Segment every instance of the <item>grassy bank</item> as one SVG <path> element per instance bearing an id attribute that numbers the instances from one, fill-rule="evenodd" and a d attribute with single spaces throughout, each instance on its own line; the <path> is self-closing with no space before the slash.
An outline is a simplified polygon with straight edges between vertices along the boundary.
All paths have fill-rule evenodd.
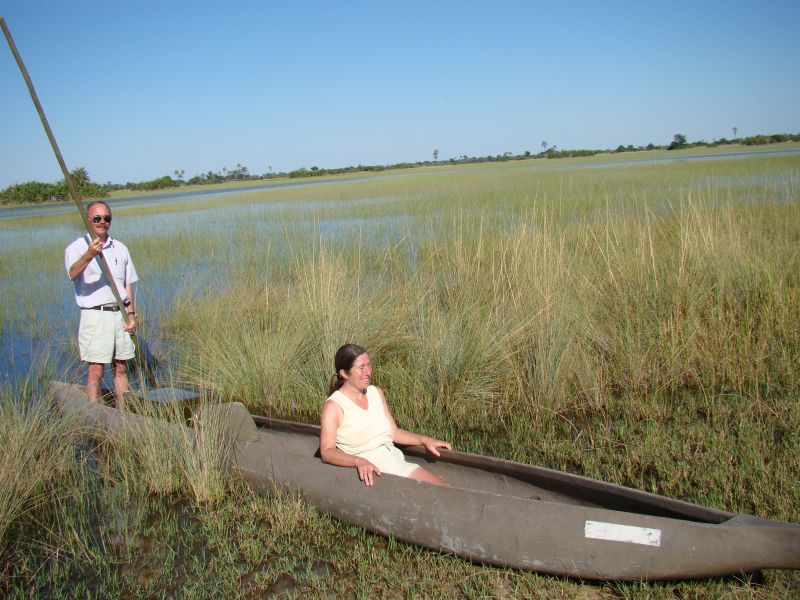
<path id="1" fill-rule="evenodd" d="M 599 169 L 565 169 L 557 160 L 469 166 L 441 172 L 317 187 L 255 192 L 204 200 L 200 211 L 185 205 L 131 208 L 114 214 L 144 278 L 158 277 L 168 290 L 160 329 L 178 352 L 176 379 L 220 390 L 225 399 L 245 402 L 253 412 L 316 422 L 336 347 L 350 340 L 370 347 L 377 384 L 384 388 L 400 425 L 451 440 L 456 448 L 554 467 L 728 510 L 800 523 L 800 254 L 800 158 L 778 155 L 693 163 L 638 164 Z M 798 573 L 768 572 L 755 578 L 661 584 L 592 585 L 482 566 L 378 538 L 320 516 L 292 497 L 258 498 L 210 470 L 208 484 L 198 491 L 188 483 L 198 471 L 181 467 L 189 445 L 176 444 L 163 462 L 163 441 L 154 438 L 143 455 L 118 445 L 63 467 L 70 476 L 42 480 L 32 493 L 35 510 L 7 514 L 2 591 L 21 598 L 30 585 L 52 597 L 95 595 L 243 597 L 282 592 L 305 596 L 476 597 L 730 597 L 792 597 L 800 585 Z M 57 239 L 17 257 L 41 262 L 64 249 Z M 20 288 L 18 305 L 35 315 L 45 289 L 29 293 Z M 0 268 L 12 281 L 23 276 L 17 261 L 3 259 Z M 9 431 L 28 432 L 27 418 L 4 415 Z M 55 439 L 74 439 L 66 422 Z M 6 404 L 21 395 L 8 390 Z M 52 277 L 64 269 L 56 260 Z"/>

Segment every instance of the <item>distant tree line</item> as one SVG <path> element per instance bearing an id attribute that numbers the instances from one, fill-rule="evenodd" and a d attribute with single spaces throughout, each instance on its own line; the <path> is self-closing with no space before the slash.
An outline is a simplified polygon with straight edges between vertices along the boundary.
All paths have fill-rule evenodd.
<path id="1" fill-rule="evenodd" d="M 448 164 L 459 164 L 534 159 L 582 157 L 608 153 L 634 152 L 656 150 L 674 150 L 696 147 L 711 147 L 734 144 L 749 145 L 761 145 L 800 140 L 800 134 L 776 134 L 727 139 L 723 138 L 710 142 L 703 141 L 689 142 L 684 134 L 676 133 L 669 145 L 648 144 L 644 146 L 620 145 L 614 150 L 592 150 L 588 149 L 566 150 L 551 146 L 545 141 L 541 142 L 542 152 L 525 151 L 521 154 L 506 152 L 502 154 L 473 157 L 463 155 L 439 161 L 439 149 L 432 151 L 433 161 L 404 162 L 388 165 L 361 165 L 327 169 L 314 166 L 309 169 L 304 167 L 288 172 L 272 172 L 271 166 L 266 174 L 258 175 L 251 174 L 246 166 L 239 164 L 234 168 L 223 167 L 221 172 L 209 171 L 184 180 L 184 170 L 174 170 L 174 178 L 168 175 L 144 182 L 120 184 L 99 184 L 92 182 L 86 169 L 81 166 L 70 173 L 70 178 L 82 199 L 94 199 L 107 197 L 110 191 L 124 189 L 139 191 L 166 189 L 189 185 L 202 185 L 226 183 L 232 181 L 281 178 L 297 178 L 365 172 L 371 172 Z M 0 192 L 0 205 L 9 205 L 59 202 L 69 199 L 66 182 L 62 181 L 53 184 L 34 181 L 13 185 Z M 739 128 L 733 128 L 735 136 Z"/>
<path id="2" fill-rule="evenodd" d="M 198 185 L 224 183 L 230 181 L 267 178 L 278 175 L 251 175 L 247 167 L 237 163 L 236 169 L 229 169 L 223 166 L 221 174 L 210 170 L 207 173 L 194 176 L 184 183 L 187 185 Z M 184 171 L 176 171 L 180 176 L 180 183 L 183 184 L 182 178 Z"/>
<path id="3" fill-rule="evenodd" d="M 163 189 L 178 187 L 179 183 L 168 175 L 155 179 L 138 183 L 132 183 L 130 182 L 125 185 L 123 189 L 127 189 L 135 191 L 145 190 L 144 191 Z"/>
<path id="4" fill-rule="evenodd" d="M 337 168 L 324 169 L 315 166 L 310 169 L 302 168 L 288 172 L 288 178 L 309 177 L 364 172 L 376 172 L 392 169 L 410 168 L 423 165 L 427 163 L 415 162 L 417 163 L 399 163 L 391 165 L 361 165 Z M 427 164 L 431 164 L 428 160 Z"/>
<path id="5" fill-rule="evenodd" d="M 650 143 L 645 146 L 619 145 L 615 150 L 605 149 L 558 149 L 556 145 L 550 146 L 546 141 L 542 141 L 542 151 L 537 153 L 525 151 L 521 154 L 506 152 L 502 154 L 470 157 L 463 155 L 443 160 L 438 160 L 439 150 L 435 149 L 432 154 L 434 161 L 404 162 L 390 165 L 356 166 L 328 169 L 314 167 L 310 169 L 302 168 L 288 172 L 288 178 L 310 177 L 339 174 L 400 169 L 447 164 L 462 164 L 548 158 L 561 158 L 584 157 L 601 154 L 661 150 L 671 150 L 695 147 L 711 147 L 734 144 L 749 145 L 760 145 L 791 141 L 800 141 L 800 134 L 783 134 L 763 135 L 741 138 L 728 139 L 724 138 L 710 142 L 703 141 L 688 142 L 685 135 L 676 133 L 670 145 L 657 145 Z"/>
<path id="6" fill-rule="evenodd" d="M 678 133 L 674 135 L 673 140 L 666 149 L 671 150 L 681 149 L 695 147 L 714 147 L 722 145 L 738 144 L 745 145 L 762 145 L 792 141 L 800 141 L 800 134 L 785 134 L 759 135 L 742 138 L 734 138 L 729 140 L 724 137 L 712 142 L 707 142 L 702 140 L 694 142 L 688 142 L 684 134 Z M 734 132 L 738 129 L 734 127 Z"/>
<path id="7" fill-rule="evenodd" d="M 28 204 L 33 203 L 39 204 L 61 202 L 69 199 L 69 193 L 66 181 L 62 180 L 56 183 L 45 183 L 33 181 L 12 185 L 0 191 L 0 205 Z M 70 179 L 81 197 L 95 199 L 107 197 L 108 191 L 105 186 L 91 182 L 87 169 L 79 167 L 70 173 Z"/>

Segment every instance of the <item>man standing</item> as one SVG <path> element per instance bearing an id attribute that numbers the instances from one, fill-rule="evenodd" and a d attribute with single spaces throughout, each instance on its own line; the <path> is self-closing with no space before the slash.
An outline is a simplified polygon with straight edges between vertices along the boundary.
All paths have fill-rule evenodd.
<path id="1" fill-rule="evenodd" d="M 113 364 L 114 381 L 117 405 L 121 410 L 124 406 L 124 395 L 129 388 L 125 362 L 134 357 L 135 351 L 131 336 L 136 330 L 136 316 L 131 285 L 139 279 L 126 246 L 108 235 L 112 219 L 110 207 L 104 201 L 93 201 L 87 208 L 87 216 L 91 225 L 93 240 L 86 234 L 72 243 L 65 249 L 65 267 L 75 286 L 76 302 L 81 310 L 79 333 L 80 359 L 88 362 L 87 393 L 91 402 L 100 402 L 100 385 L 106 364 Z M 97 256 L 102 253 L 105 258 L 128 315 L 129 325 L 123 319 L 108 281 L 102 271 Z"/>

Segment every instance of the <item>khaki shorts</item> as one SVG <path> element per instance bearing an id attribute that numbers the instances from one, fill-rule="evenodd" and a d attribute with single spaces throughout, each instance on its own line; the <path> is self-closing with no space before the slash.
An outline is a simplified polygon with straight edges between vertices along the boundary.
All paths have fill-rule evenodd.
<path id="1" fill-rule="evenodd" d="M 81 360 L 94 363 L 110 364 L 113 359 L 120 360 L 128 360 L 134 357 L 135 351 L 133 342 L 130 335 L 124 330 L 122 316 L 119 311 L 90 310 L 81 310 L 81 316 L 78 336 L 80 355 Z"/>
<path id="2" fill-rule="evenodd" d="M 406 461 L 405 456 L 400 449 L 393 445 L 389 446 L 385 445 L 375 449 L 360 453 L 358 456 L 364 458 L 374 464 L 384 475 L 384 473 L 407 477 L 420 466 Z"/>

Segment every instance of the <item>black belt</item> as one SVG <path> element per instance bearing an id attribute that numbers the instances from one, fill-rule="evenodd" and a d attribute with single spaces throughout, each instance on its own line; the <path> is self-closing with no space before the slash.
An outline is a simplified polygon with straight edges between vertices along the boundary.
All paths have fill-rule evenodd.
<path id="1" fill-rule="evenodd" d="M 82 310 L 91 310 L 110 311 L 114 312 L 120 310 L 118 305 L 106 306 L 108 305 L 99 305 L 101 306 L 87 307 L 83 307 Z"/>

